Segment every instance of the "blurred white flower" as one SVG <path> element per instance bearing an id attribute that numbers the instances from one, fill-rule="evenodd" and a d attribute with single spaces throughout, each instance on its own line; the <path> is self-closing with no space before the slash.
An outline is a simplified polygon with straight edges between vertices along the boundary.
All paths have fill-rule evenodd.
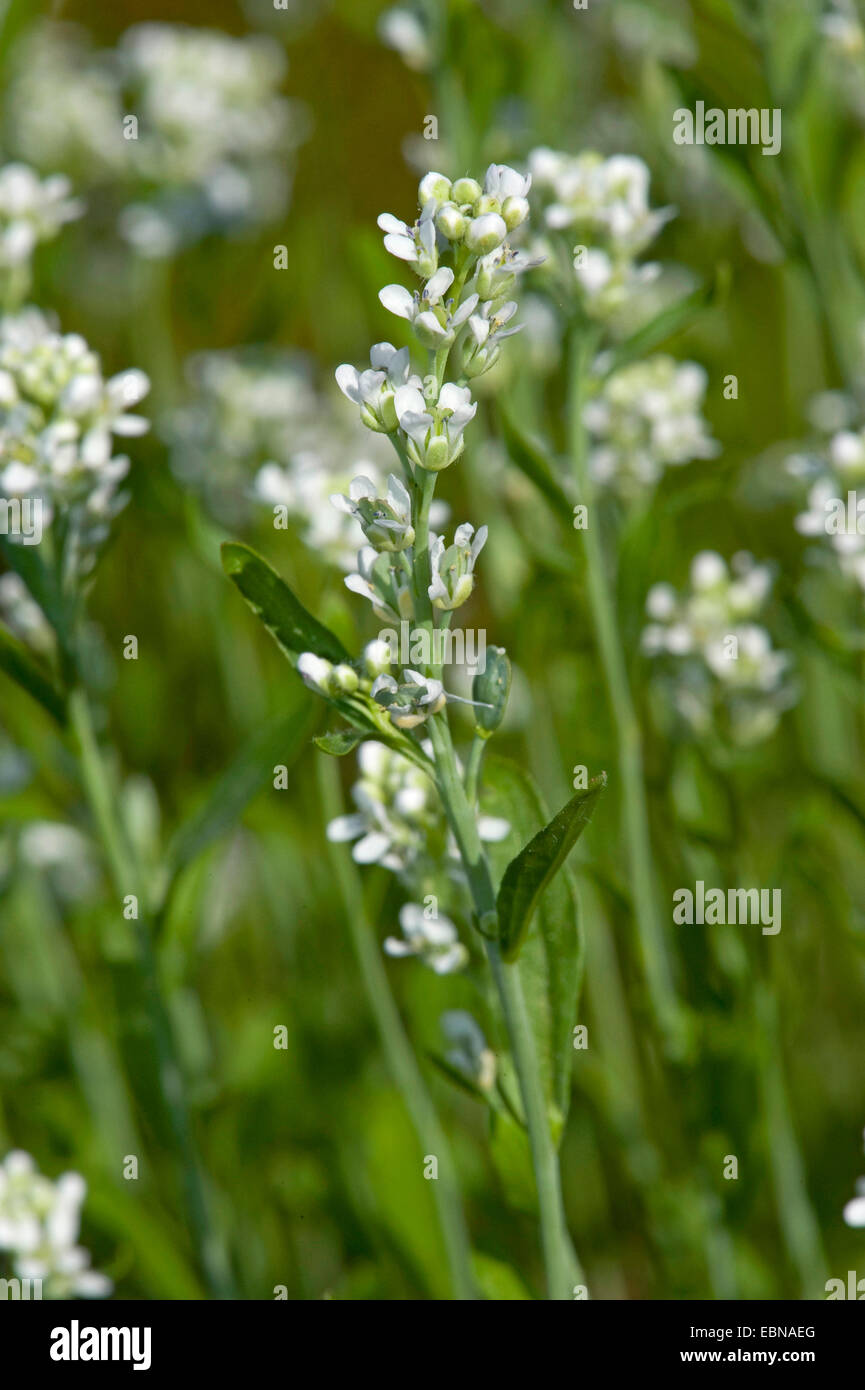
<path id="1" fill-rule="evenodd" d="M 356 808 L 354 813 L 338 817 L 328 825 L 328 839 L 335 842 L 355 841 L 351 855 L 359 864 L 377 863 L 398 873 L 405 871 L 423 854 L 431 836 L 442 831 L 441 815 L 434 786 L 430 778 L 410 761 L 376 741 L 365 741 L 357 753 L 360 776 L 351 791 Z"/>
<path id="2" fill-rule="evenodd" d="M 413 10 L 401 6 L 385 11 L 381 16 L 378 23 L 378 31 L 383 43 L 398 52 L 408 67 L 418 71 L 425 71 L 432 62 L 432 49 L 426 26 L 420 16 Z"/>
<path id="3" fill-rule="evenodd" d="M 404 940 L 389 936 L 384 943 L 384 952 L 393 957 L 416 956 L 437 974 L 452 973 L 461 969 L 467 964 L 469 957 L 468 949 L 460 942 L 456 925 L 442 913 L 428 918 L 425 908 L 415 903 L 406 903 L 400 910 L 399 918 Z"/>
<path id="4" fill-rule="evenodd" d="M 9 1153 L 0 1167 L 0 1250 L 11 1254 L 16 1277 L 43 1281 L 42 1297 L 54 1299 L 107 1296 L 112 1290 L 111 1280 L 89 1268 L 90 1258 L 88 1252 L 76 1244 L 80 1227 L 80 1215 L 86 1192 L 85 1180 L 77 1173 L 65 1173 L 54 1183 L 39 1174 L 30 1155 L 19 1149 Z"/>
<path id="5" fill-rule="evenodd" d="M 70 196 L 70 182 L 64 175 L 55 175 L 44 180 L 25 163 L 11 163 L 0 168 L 0 270 L 28 265 L 38 243 L 53 239 L 65 224 L 81 215 L 84 204 Z"/>
<path id="6" fill-rule="evenodd" d="M 642 633 L 642 647 L 647 656 L 673 658 L 682 665 L 675 667 L 674 696 L 679 710 L 700 733 L 707 733 L 712 725 L 713 700 L 725 709 L 735 741 L 745 744 L 771 734 L 792 695 L 789 681 L 790 655 L 774 649 L 768 630 L 754 621 L 770 594 L 772 574 L 768 566 L 756 564 L 746 551 L 733 556 L 730 569 L 717 552 L 699 552 L 692 562 L 690 592 L 680 597 L 668 583 L 654 585 L 647 596 L 646 611 L 651 620 Z"/>
<path id="7" fill-rule="evenodd" d="M 599 394 L 584 406 L 583 420 L 593 439 L 589 460 L 594 479 L 626 496 L 636 495 L 657 482 L 666 467 L 715 456 L 720 448 L 710 436 L 701 412 L 708 379 L 703 368 L 693 363 L 680 364 L 666 355 L 657 355 L 614 371 L 602 384 Z"/>

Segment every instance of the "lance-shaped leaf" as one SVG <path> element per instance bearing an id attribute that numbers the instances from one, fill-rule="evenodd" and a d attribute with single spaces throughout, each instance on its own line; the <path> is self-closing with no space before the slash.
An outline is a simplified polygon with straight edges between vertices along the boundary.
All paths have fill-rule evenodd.
<path id="1" fill-rule="evenodd" d="M 310 614 L 295 596 L 289 587 L 265 560 L 245 545 L 232 542 L 223 544 L 221 552 L 224 571 L 274 638 L 293 666 L 303 652 L 311 652 L 334 663 L 350 662 L 350 657 L 339 638 Z"/>
<path id="2" fill-rule="evenodd" d="M 572 521 L 573 505 L 552 470 L 548 455 L 540 444 L 525 433 L 507 408 L 502 404 L 499 409 L 499 419 L 505 444 L 510 458 L 545 498 L 554 511 L 568 524 Z"/>
<path id="3" fill-rule="evenodd" d="M 583 971 L 584 948 L 575 886 L 567 865 L 543 891 L 517 964 L 534 1038 L 552 1136 L 558 1143 L 568 1108 L 573 1050 L 573 1027 L 577 1020 L 578 1001 Z M 492 755 L 485 764 L 483 811 L 507 820 L 512 829 L 506 839 L 488 846 L 495 881 L 500 884 L 511 860 L 549 818 L 534 782 L 521 768 L 507 760 Z M 521 1113 L 518 1087 L 507 1055 L 499 1057 L 498 1077 L 500 1093 L 517 1122 Z"/>
<path id="4" fill-rule="evenodd" d="M 548 824 L 533 837 L 507 867 L 497 895 L 497 905 L 499 940 L 504 958 L 511 961 L 518 956 L 540 897 L 563 864 L 591 817 L 598 799 L 606 784 L 606 774 L 602 773 L 591 781 L 587 789 L 576 794 Z"/>
<path id="5" fill-rule="evenodd" d="M 12 678 L 48 711 L 61 726 L 67 721 L 64 698 L 54 685 L 50 677 L 36 662 L 24 644 L 0 627 L 0 669 Z"/>

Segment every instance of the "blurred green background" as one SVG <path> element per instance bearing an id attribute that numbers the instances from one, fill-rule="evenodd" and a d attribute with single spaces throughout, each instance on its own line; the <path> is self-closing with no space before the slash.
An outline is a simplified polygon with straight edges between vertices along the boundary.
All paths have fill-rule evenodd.
<path id="1" fill-rule="evenodd" d="M 260 762 L 261 791 L 182 877 L 158 932 L 158 961 L 182 1053 L 208 1188 L 237 1296 L 354 1299 L 448 1298 L 448 1275 L 417 1141 L 382 1058 L 325 844 L 321 773 L 310 737 L 325 719 L 220 574 L 218 540 L 234 534 L 251 541 L 352 647 L 376 634 L 376 621 L 345 593 L 340 572 L 248 500 L 257 459 L 229 479 L 218 514 L 171 470 L 170 416 L 191 394 L 183 363 L 199 351 L 258 344 L 302 353 L 326 402 L 335 365 L 365 362 L 370 344 L 397 333 L 376 292 L 403 274 L 382 248 L 376 215 L 412 216 L 420 167 L 407 163 L 430 113 L 440 122 L 427 167 L 479 175 L 491 159 L 519 164 L 536 145 L 640 154 L 651 168 L 653 204 L 678 206 L 656 256 L 679 267 L 682 288 L 710 287 L 706 309 L 662 347 L 708 368 L 707 419 L 724 450 L 716 460 L 671 471 L 620 534 L 619 618 L 643 730 L 660 903 L 694 879 L 781 887 L 784 930 L 668 928 L 694 1038 L 688 1057 L 674 1064 L 652 1044 L 624 871 L 615 736 L 588 613 L 579 539 L 478 434 L 441 486 L 456 518 L 491 526 L 467 622 L 507 649 L 517 669 L 512 718 L 497 747 L 532 770 L 552 806 L 567 798 L 575 763 L 611 772 L 610 789 L 577 856 L 588 960 L 581 1011 L 592 1045 L 574 1056 L 574 1096 L 561 1159 L 569 1222 L 595 1298 L 821 1297 L 824 1281 L 862 1263 L 862 1236 L 841 1221 L 862 1163 L 865 944 L 862 604 L 808 564 L 783 459 L 808 432 L 807 400 L 828 387 L 861 393 L 865 182 L 861 73 L 816 37 L 821 4 L 592 1 L 584 14 L 563 0 L 452 0 L 446 63 L 414 72 L 378 38 L 376 0 L 334 0 L 277 11 L 268 3 L 11 4 L 3 15 L 4 157 L 15 157 L 14 79 L 26 31 L 50 19 L 79 24 L 104 48 L 141 20 L 269 34 L 289 55 L 283 92 L 305 109 L 291 202 L 283 216 L 242 236 L 208 236 L 161 263 L 138 258 L 114 232 L 111 188 L 82 189 L 88 213 L 39 254 L 33 300 L 85 335 L 110 371 L 139 365 L 152 376 L 151 434 L 131 442 L 131 499 L 93 584 L 94 670 L 140 843 L 155 856 L 247 741 L 308 702 L 309 724 L 299 742 L 275 733 Z M 207 1296 L 186 1224 L 177 1158 L 156 1086 L 142 993 L 124 923 L 94 848 L 86 883 L 67 885 L 17 852 L 23 828 L 36 819 L 91 830 L 74 763 L 58 731 L 28 698 L 2 677 L 0 720 L 0 1149 L 26 1148 L 49 1176 L 74 1167 L 89 1180 L 82 1238 L 123 1299 Z M 662 579 L 683 586 L 693 554 L 704 548 L 774 559 L 780 571 L 768 620 L 776 645 L 794 653 L 798 698 L 772 739 L 743 753 L 697 744 L 666 720 L 638 641 L 647 589 Z M 506 1135 L 488 1145 L 485 1112 L 423 1063 L 459 1162 L 474 1248 L 509 1268 L 507 1297 L 538 1296 L 543 1286 L 530 1186 Z M 672 110 L 701 98 L 709 105 L 782 106 L 785 142 L 777 161 L 743 146 L 684 157 L 671 140 Z M 474 1004 L 466 981 L 390 961 L 387 973 L 418 1055 L 441 1049 L 440 1013 Z M 528 422 L 562 448 L 562 376 L 555 363 L 540 377 L 518 356 L 504 385 Z M 379 939 L 392 931 L 401 896 L 389 874 L 362 870 L 367 913 Z M 272 789 L 271 766 L 290 763 L 289 790 Z M 140 1155 L 140 1180 L 122 1180 L 125 1154 Z M 349 793 L 355 760 L 329 764 Z M 138 635 L 139 661 L 122 661 L 123 636 Z M 739 1180 L 722 1179 L 726 1154 L 739 1156 Z M 723 399 L 725 374 L 738 376 L 738 400 Z M 488 438 L 500 438 L 493 407 L 483 407 Z M 272 1047 L 275 1026 L 288 1028 L 287 1050 Z M 287 247 L 287 269 L 274 270 L 274 245 Z"/>

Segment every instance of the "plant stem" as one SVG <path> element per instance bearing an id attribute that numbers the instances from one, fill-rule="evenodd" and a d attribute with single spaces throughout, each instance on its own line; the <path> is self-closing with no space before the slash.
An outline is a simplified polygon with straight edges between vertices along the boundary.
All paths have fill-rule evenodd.
<path id="1" fill-rule="evenodd" d="M 139 916 L 134 921 L 135 938 L 155 1047 L 159 1085 L 181 1159 L 190 1224 L 203 1271 L 215 1298 L 231 1298 L 232 1282 L 222 1244 L 214 1234 L 192 1129 L 181 1068 L 178 1062 L 169 1012 L 164 998 L 152 945 L 151 926 L 142 907 L 140 873 L 125 835 L 116 793 L 94 730 L 91 710 L 86 692 L 79 685 L 68 697 L 69 718 L 78 752 L 83 784 L 103 847 L 115 890 L 121 899 L 134 892 L 138 898 Z"/>
<path id="2" fill-rule="evenodd" d="M 457 767 L 448 724 L 444 716 L 436 716 L 428 721 L 443 804 L 458 844 L 485 943 L 488 958 L 502 1006 L 525 1113 L 537 1190 L 548 1297 L 552 1300 L 571 1300 L 575 1285 L 583 1282 L 582 1271 L 567 1229 L 557 1155 L 547 1117 L 534 1038 L 530 1026 L 518 966 L 503 962 L 497 943 L 487 934 L 495 921 L 496 901 L 490 870 L 478 833 L 475 813 L 468 801 Z"/>
<path id="3" fill-rule="evenodd" d="M 589 522 L 582 534 L 585 546 L 589 600 L 617 734 L 625 838 L 630 874 L 631 896 L 643 966 L 653 1012 L 668 1047 L 676 1052 L 679 1034 L 679 1014 L 667 945 L 657 912 L 650 831 L 643 767 L 642 735 L 630 691 L 624 654 L 618 629 L 615 602 L 607 573 L 592 480 L 588 468 L 585 429 L 581 417 L 589 364 L 594 347 L 593 339 L 576 334 L 574 340 L 568 396 L 568 412 L 572 463 L 581 501 L 588 509 Z"/>
<path id="4" fill-rule="evenodd" d="M 334 845 L 328 849 L 362 978 L 388 1064 L 424 1153 L 438 1156 L 440 1173 L 433 1190 L 455 1294 L 460 1301 L 479 1298 L 471 1267 L 471 1253 L 452 1152 L 402 1024 L 377 943 L 363 908 L 362 887 L 352 862 L 344 850 Z M 329 820 L 339 814 L 342 808 L 337 769 L 334 761 L 324 754 L 317 759 L 318 781 L 325 815 Z"/>

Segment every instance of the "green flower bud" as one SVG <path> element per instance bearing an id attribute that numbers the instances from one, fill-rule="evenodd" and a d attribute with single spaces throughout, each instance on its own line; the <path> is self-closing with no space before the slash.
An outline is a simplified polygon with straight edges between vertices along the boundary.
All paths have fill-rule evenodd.
<path id="1" fill-rule="evenodd" d="M 465 241 L 471 250 L 480 255 L 485 255 L 496 249 L 504 240 L 507 235 L 507 227 L 502 217 L 496 213 L 488 213 L 472 220 L 465 235 Z"/>
<path id="2" fill-rule="evenodd" d="M 474 205 L 482 195 L 481 185 L 474 179 L 467 177 L 462 177 L 453 184 L 451 194 L 454 202 L 460 205 Z"/>
<path id="3" fill-rule="evenodd" d="M 487 650 L 485 671 L 473 677 L 472 699 L 482 707 L 474 710 L 477 732 L 483 737 L 487 737 L 498 728 L 504 716 L 510 688 L 512 672 L 511 664 L 504 648 L 491 647 Z"/>
<path id="4" fill-rule="evenodd" d="M 451 448 L 450 443 L 446 435 L 432 436 L 426 447 L 423 460 L 423 468 L 434 472 L 439 471 L 447 467 L 451 461 Z"/>
<path id="5" fill-rule="evenodd" d="M 462 239 L 468 226 L 468 219 L 454 203 L 447 203 L 439 209 L 436 218 L 436 227 L 445 237 L 452 241 L 458 241 Z"/>
<path id="6" fill-rule="evenodd" d="M 529 214 L 530 209 L 528 200 L 523 197 L 510 196 L 506 199 L 501 210 L 504 220 L 509 231 L 513 231 L 525 221 Z"/>
<path id="7" fill-rule="evenodd" d="M 451 198 L 451 181 L 441 174 L 433 171 L 424 176 L 419 186 L 418 195 L 418 200 L 421 207 L 425 207 L 428 202 L 433 201 L 439 204 L 443 204 Z"/>
<path id="8" fill-rule="evenodd" d="M 330 677 L 329 685 L 334 694 L 351 694 L 358 690 L 359 684 L 359 678 L 355 670 L 344 662 L 334 667 Z"/>
<path id="9" fill-rule="evenodd" d="M 501 211 L 501 205 L 498 199 L 490 195 L 482 195 L 477 201 L 474 210 L 476 216 L 482 216 L 492 214 L 499 214 Z"/>

